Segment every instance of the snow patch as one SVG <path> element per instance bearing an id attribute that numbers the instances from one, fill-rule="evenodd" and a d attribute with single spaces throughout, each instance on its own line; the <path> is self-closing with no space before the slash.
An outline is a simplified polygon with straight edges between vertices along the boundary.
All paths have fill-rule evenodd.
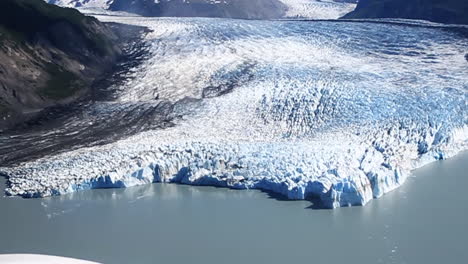
<path id="1" fill-rule="evenodd" d="M 288 18 L 296 18 L 319 19 L 337 19 L 352 11 L 356 8 L 356 3 L 351 3 L 341 2 L 330 0 L 279 0 L 289 7 L 285 17 Z"/>

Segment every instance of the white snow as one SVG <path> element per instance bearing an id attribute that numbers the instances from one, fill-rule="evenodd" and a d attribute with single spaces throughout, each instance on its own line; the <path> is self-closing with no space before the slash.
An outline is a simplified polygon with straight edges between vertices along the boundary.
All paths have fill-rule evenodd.
<path id="1" fill-rule="evenodd" d="M 337 19 L 354 10 L 357 4 L 338 2 L 331 0 L 279 0 L 289 7 L 286 16 L 288 18 L 297 18 L 320 19 Z"/>
<path id="2" fill-rule="evenodd" d="M 330 0 L 278 0 L 285 4 L 288 8 L 285 18 L 296 18 L 319 19 L 337 19 L 354 10 L 357 4 L 337 2 Z M 108 9 L 114 0 L 45 0 L 46 2 L 66 7 L 84 8 L 84 10 L 98 8 L 102 10 Z M 211 4 L 226 4 L 226 1 L 216 0 L 207 0 L 205 1 Z M 161 0 L 155 0 L 154 3 L 159 3 Z"/>
<path id="3" fill-rule="evenodd" d="M 108 9 L 111 4 L 112 4 L 113 0 L 44 0 L 50 4 L 54 4 L 65 7 L 82 7 L 91 8 Z"/>
<path id="4" fill-rule="evenodd" d="M 435 160 L 446 158 L 468 148 L 467 94 L 468 72 L 464 55 L 465 42 L 454 34 L 434 28 L 408 27 L 384 24 L 276 21 L 249 21 L 214 19 L 146 18 L 132 17 L 98 16 L 100 20 L 147 26 L 154 30 L 147 38 L 152 43 L 149 59 L 141 66 L 131 71 L 133 78 L 119 88 L 118 100 L 95 106 L 93 114 L 98 115 L 124 104 L 146 105 L 156 104 L 161 100 L 176 102 L 187 97 L 201 99 L 203 88 L 221 85 L 228 81 L 237 81 L 232 92 L 223 96 L 177 104 L 175 127 L 144 132 L 111 144 L 62 153 L 0 170 L 11 177 L 7 194 L 34 197 L 54 195 L 95 188 L 127 187 L 155 182 L 174 182 L 196 185 L 210 185 L 240 189 L 261 189 L 281 194 L 290 199 L 318 199 L 324 207 L 362 205 L 402 185 L 413 169 Z"/>

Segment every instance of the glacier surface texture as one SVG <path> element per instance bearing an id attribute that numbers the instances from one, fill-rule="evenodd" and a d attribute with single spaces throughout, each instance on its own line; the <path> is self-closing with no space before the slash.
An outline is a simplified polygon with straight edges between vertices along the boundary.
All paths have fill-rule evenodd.
<path id="1" fill-rule="evenodd" d="M 238 189 L 258 189 L 274 193 L 290 199 L 308 199 L 326 208 L 365 204 L 403 184 L 413 169 L 432 161 L 446 158 L 467 149 L 468 137 L 467 99 L 468 79 L 468 63 L 464 57 L 468 46 L 466 37 L 442 26 L 407 25 L 384 23 L 317 21 L 251 21 L 199 18 L 148 18 L 108 16 L 102 15 L 98 19 L 148 27 L 153 30 L 146 38 L 150 44 L 145 62 L 131 70 L 126 81 L 116 89 L 115 99 L 94 104 L 86 115 L 97 119 L 131 105 L 134 111 L 142 111 L 163 101 L 173 104 L 173 127 L 140 132 L 110 144 L 76 149 L 1 168 L 0 172 L 10 177 L 6 194 L 27 197 L 40 197 L 96 188 L 118 188 L 160 182 L 217 186 Z"/>

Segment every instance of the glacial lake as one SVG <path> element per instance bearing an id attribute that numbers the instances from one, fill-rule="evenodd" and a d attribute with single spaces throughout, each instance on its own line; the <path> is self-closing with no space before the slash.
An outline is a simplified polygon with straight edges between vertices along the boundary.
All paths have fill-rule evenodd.
<path id="1" fill-rule="evenodd" d="M 433 163 L 416 171 L 404 186 L 363 207 L 341 208 L 334 210 L 318 210 L 310 208 L 310 201 L 280 201 L 260 191 L 240 191 L 216 188 L 163 184 L 156 184 L 125 189 L 92 190 L 63 196 L 43 199 L 0 198 L 1 218 L 0 253 L 33 253 L 66 256 L 107 263 L 323 263 L 331 264 L 336 263 L 468 263 L 468 197 L 465 193 L 468 185 L 468 152 L 446 161 Z M 5 181 L 2 177 L 1 186 L 3 192 Z"/>

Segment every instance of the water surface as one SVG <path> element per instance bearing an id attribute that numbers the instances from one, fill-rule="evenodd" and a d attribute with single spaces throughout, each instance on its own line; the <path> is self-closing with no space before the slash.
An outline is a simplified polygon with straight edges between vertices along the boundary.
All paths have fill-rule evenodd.
<path id="1" fill-rule="evenodd" d="M 314 210 L 308 201 L 279 201 L 260 191 L 240 191 L 216 188 L 163 184 L 156 184 L 125 189 L 92 190 L 56 197 L 40 199 L 0 198 L 0 224 L 2 228 L 0 238 L 0 253 L 37 253 L 58 255 L 110 263 L 287 263 L 295 262 L 310 263 L 466 263 L 468 259 L 468 230 L 466 226 L 468 219 L 468 198 L 464 195 L 468 180 L 468 152 L 449 160 L 435 163 L 420 169 L 399 189 L 371 202 L 365 207 L 342 208 L 334 210 Z"/>

